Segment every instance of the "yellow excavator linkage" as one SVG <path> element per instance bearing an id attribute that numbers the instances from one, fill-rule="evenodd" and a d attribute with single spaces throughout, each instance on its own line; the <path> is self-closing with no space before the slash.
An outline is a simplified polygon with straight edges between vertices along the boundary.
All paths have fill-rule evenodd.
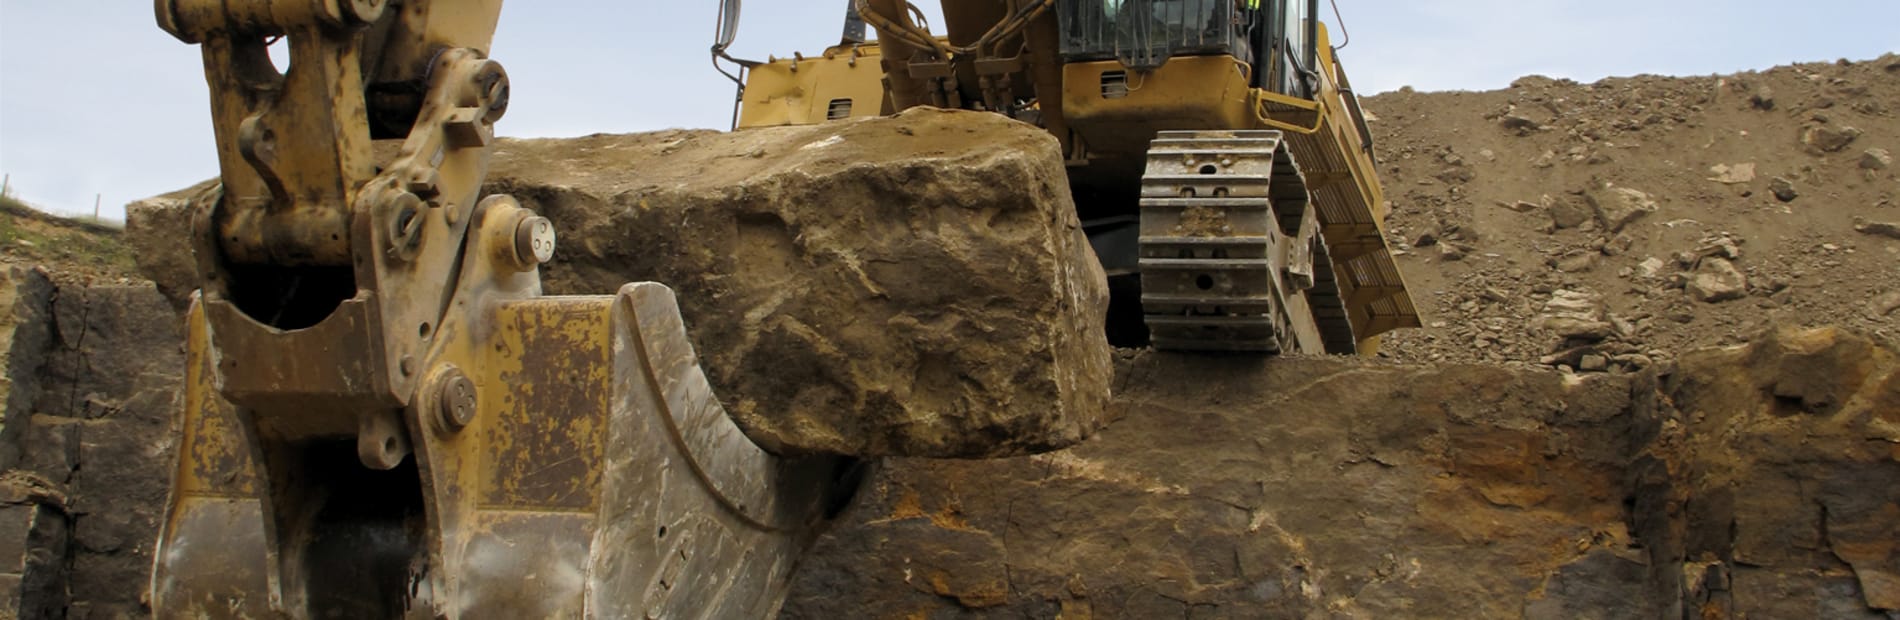
<path id="1" fill-rule="evenodd" d="M 180 40 L 202 46 L 223 182 L 195 199 L 195 251 L 204 283 L 189 311 L 189 380 L 177 469 L 156 556 L 151 602 L 158 617 L 692 617 L 769 617 L 783 599 L 794 558 L 815 536 L 838 492 L 852 489 L 847 458 L 777 458 L 748 441 L 714 398 L 685 333 L 672 291 L 655 283 L 629 284 L 612 296 L 542 296 L 538 268 L 556 249 L 552 225 L 507 196 L 480 196 L 495 124 L 508 109 L 508 76 L 487 52 L 502 4 L 497 0 L 155 0 L 158 23 Z M 278 37 L 289 41 L 290 69 L 279 73 L 267 54 Z M 377 158 L 376 140 L 400 142 L 393 157 Z"/>

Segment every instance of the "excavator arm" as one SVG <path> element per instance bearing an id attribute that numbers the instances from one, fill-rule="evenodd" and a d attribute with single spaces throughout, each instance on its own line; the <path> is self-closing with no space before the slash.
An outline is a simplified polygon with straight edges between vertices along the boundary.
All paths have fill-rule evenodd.
<path id="1" fill-rule="evenodd" d="M 155 0 L 160 27 L 203 50 L 222 182 L 194 199 L 194 250 L 203 284 L 189 311 L 188 385 L 177 464 L 154 569 L 151 601 L 158 617 L 760 617 L 777 610 L 796 554 L 812 540 L 849 464 L 836 458 L 785 459 L 762 451 L 724 414 L 698 365 L 670 289 L 638 282 L 608 296 L 544 297 L 537 270 L 555 251 L 553 226 L 506 195 L 481 195 L 496 123 L 508 110 L 508 76 L 488 52 L 501 0 Z M 280 37 L 289 43 L 289 68 L 276 69 L 268 49 Z"/>

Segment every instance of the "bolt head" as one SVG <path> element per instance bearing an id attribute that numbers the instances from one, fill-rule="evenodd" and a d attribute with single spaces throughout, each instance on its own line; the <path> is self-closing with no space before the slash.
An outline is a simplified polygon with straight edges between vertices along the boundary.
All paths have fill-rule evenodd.
<path id="1" fill-rule="evenodd" d="M 360 24 L 370 24 L 380 18 L 386 7 L 386 0 L 346 0 L 340 4 L 346 18 Z"/>
<path id="2" fill-rule="evenodd" d="M 553 256 L 556 246 L 556 236 L 553 225 L 547 218 L 539 216 L 530 216 L 522 220 L 517 226 L 515 238 L 515 252 L 522 265 L 530 270 L 550 260 Z"/>
<path id="3" fill-rule="evenodd" d="M 459 431 L 473 422 L 477 412 L 477 395 L 473 384 L 460 370 L 455 370 L 441 380 L 440 389 L 438 396 L 438 412 L 443 425 L 451 431 Z"/>

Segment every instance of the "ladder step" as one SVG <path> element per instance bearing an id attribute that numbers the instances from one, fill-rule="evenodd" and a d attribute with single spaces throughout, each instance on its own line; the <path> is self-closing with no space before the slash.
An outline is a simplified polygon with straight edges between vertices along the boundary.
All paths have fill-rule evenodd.
<path id="1" fill-rule="evenodd" d="M 1142 270 L 1170 270 L 1215 271 L 1245 270 L 1250 271 L 1262 271 L 1274 269 L 1271 261 L 1266 259 L 1202 259 L 1194 258 L 1178 259 L 1156 258 L 1143 258 L 1138 261 Z"/>

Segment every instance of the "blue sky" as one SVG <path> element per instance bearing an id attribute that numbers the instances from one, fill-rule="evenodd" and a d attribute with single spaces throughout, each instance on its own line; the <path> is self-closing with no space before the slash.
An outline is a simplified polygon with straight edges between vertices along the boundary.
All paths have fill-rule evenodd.
<path id="1" fill-rule="evenodd" d="M 1409 85 L 1422 90 L 1494 89 L 1528 73 L 1585 80 L 1640 74 L 1707 75 L 1806 61 L 1871 58 L 1900 49 L 1900 0 L 1845 0 L 1798 2 L 1755 0 L 1443 0 L 1428 2 L 1337 0 L 1352 38 L 1342 55 L 1362 92 L 1381 92 Z M 0 171 L 9 175 L 14 195 L 58 213 L 89 213 L 100 195 L 104 217 L 118 219 L 126 202 L 188 185 L 217 174 L 205 82 L 197 49 L 174 40 L 155 26 L 151 0 L 0 0 Z M 733 90 L 707 61 L 716 5 L 713 0 L 631 1 L 515 1 L 506 5 L 493 53 L 509 69 L 515 97 L 498 131 L 509 136 L 567 136 L 684 127 L 726 127 Z M 817 50 L 837 40 L 845 0 L 747 2 L 737 52 L 749 57 Z"/>

